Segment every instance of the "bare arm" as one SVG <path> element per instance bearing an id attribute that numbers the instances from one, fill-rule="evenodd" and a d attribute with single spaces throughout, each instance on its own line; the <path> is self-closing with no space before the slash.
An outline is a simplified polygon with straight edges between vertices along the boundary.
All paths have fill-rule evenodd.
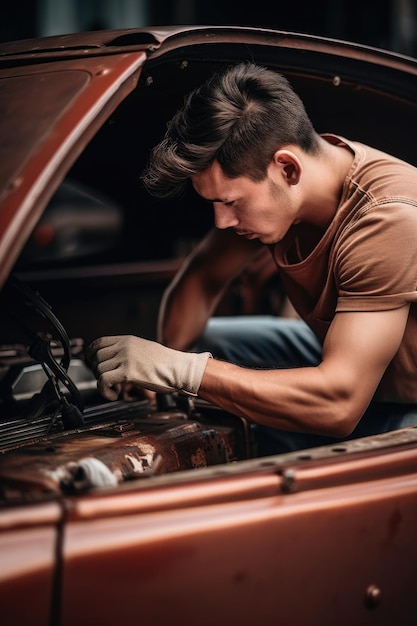
<path id="1" fill-rule="evenodd" d="M 176 349 L 184 350 L 190 348 L 203 331 L 208 319 L 214 312 L 229 284 L 259 252 L 262 248 L 259 242 L 249 241 L 228 230 L 213 229 L 191 253 L 165 292 L 161 304 L 158 322 L 158 341 Z"/>
<path id="2" fill-rule="evenodd" d="M 242 368 L 228 363 L 210 359 L 207 364 L 199 392 L 201 397 L 233 413 L 241 415 L 257 423 L 286 430 L 341 437 L 347 436 L 353 430 L 369 403 L 386 368 L 398 349 L 405 329 L 409 307 L 405 306 L 396 310 L 380 312 L 337 313 L 329 331 L 323 348 L 323 359 L 320 365 L 313 367 L 265 371 Z"/>

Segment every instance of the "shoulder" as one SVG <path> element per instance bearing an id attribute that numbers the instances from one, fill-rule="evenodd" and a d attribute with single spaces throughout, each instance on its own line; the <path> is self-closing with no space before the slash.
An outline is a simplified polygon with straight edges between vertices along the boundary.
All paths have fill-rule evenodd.
<path id="1" fill-rule="evenodd" d="M 335 145 L 346 145 L 353 153 L 355 158 L 348 178 L 355 184 L 360 186 L 363 191 L 372 193 L 377 197 L 390 196 L 394 195 L 417 200 L 417 167 L 411 163 L 405 161 L 393 154 L 388 153 L 378 148 L 360 142 L 336 135 L 324 134 L 323 139 Z"/>
<path id="2" fill-rule="evenodd" d="M 356 161 L 356 166 L 351 173 L 351 180 L 377 201 L 382 201 L 393 198 L 403 199 L 406 201 L 417 202 L 417 168 L 413 165 L 375 148 L 363 144 L 352 142 L 356 149 L 356 153 L 359 157 Z"/>

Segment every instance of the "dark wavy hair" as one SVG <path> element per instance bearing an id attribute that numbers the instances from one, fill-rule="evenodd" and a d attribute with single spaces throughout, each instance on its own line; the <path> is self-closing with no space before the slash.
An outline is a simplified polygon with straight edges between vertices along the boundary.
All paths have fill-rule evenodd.
<path id="1" fill-rule="evenodd" d="M 165 137 L 151 152 L 149 162 L 141 177 L 144 186 L 155 197 L 168 198 L 179 194 L 191 176 L 208 168 L 214 160 L 218 161 L 225 175 L 231 178 L 246 176 L 255 181 L 263 181 L 275 151 L 286 145 L 297 145 L 307 152 L 313 153 L 319 150 L 318 136 L 315 131 L 302 102 L 285 77 L 269 69 L 250 63 L 241 63 L 214 74 L 202 85 L 186 96 L 183 107 L 177 112 L 167 126 Z"/>

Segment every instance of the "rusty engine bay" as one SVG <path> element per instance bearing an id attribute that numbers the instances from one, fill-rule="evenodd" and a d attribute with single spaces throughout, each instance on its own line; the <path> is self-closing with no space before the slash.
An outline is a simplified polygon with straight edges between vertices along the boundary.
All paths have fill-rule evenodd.
<path id="1" fill-rule="evenodd" d="M 21 342 L 0 346 L 0 384 L 1 396 L 0 413 L 0 503 L 15 503 L 63 493 L 75 493 L 98 487 L 113 486 L 128 481 L 167 473 L 228 463 L 254 456 L 254 445 L 251 440 L 251 430 L 246 420 L 229 414 L 203 401 L 167 394 L 157 394 L 156 403 L 142 397 L 127 401 L 105 402 L 98 393 L 94 376 L 83 358 L 83 340 L 69 339 L 64 328 L 42 297 L 14 276 L 2 291 L 2 323 L 12 325 L 14 336 L 19 328 Z"/>

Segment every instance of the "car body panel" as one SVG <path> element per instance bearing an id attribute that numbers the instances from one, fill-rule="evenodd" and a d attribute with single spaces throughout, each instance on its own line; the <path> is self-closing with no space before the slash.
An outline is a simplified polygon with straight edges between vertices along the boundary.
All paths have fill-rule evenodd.
<path id="1" fill-rule="evenodd" d="M 9 321 L 0 323 L 0 390 L 14 396 L 0 406 L 0 549 L 2 556 L 0 591 L 3 624 L 27 623 L 36 624 L 131 624 L 151 619 L 160 626 L 173 622 L 215 624 L 373 625 L 414 624 L 416 611 L 417 429 L 411 428 L 330 446 L 258 459 L 251 424 L 197 399 L 152 406 L 146 401 L 105 403 L 97 395 L 93 376 L 80 366 L 83 345 L 101 334 L 136 333 L 152 338 L 161 294 L 189 249 L 212 221 L 192 194 L 165 209 L 142 194 L 137 178 L 150 150 L 186 92 L 217 68 L 241 59 L 255 60 L 287 75 L 301 95 L 319 132 L 334 132 L 370 143 L 417 164 L 413 127 L 417 111 L 417 60 L 367 47 L 300 34 L 251 28 L 198 26 L 119 30 L 69 35 L 0 45 L 1 166 L 0 171 L 0 284 L 6 281 L 11 269 L 48 302 L 73 341 L 70 375 L 85 395 L 84 424 L 68 428 L 61 414 L 8 413 L 22 402 L 43 368 L 32 362 L 11 390 L 4 372 L 26 362 Z M 40 225 L 53 228 L 48 212 L 53 192 L 68 178 L 108 196 L 115 219 L 122 208 L 122 248 L 96 259 L 95 249 L 72 265 L 52 252 L 36 265 L 36 245 L 23 265 L 14 265 Z M 235 284 L 221 306 L 226 314 L 247 313 L 249 278 Z M 51 332 L 50 321 L 36 311 L 34 330 Z"/>
<path id="2" fill-rule="evenodd" d="M 81 606 L 88 606 L 81 623 L 111 624 L 118 620 L 131 625 L 139 619 L 153 619 L 159 624 L 169 624 L 173 615 L 179 615 L 183 624 L 230 624 L 239 614 L 239 623 L 290 624 L 393 624 L 399 615 L 410 616 L 416 611 L 415 583 L 417 571 L 414 534 L 417 514 L 415 503 L 417 486 L 415 453 L 409 450 L 391 456 L 389 469 L 377 456 L 365 463 L 359 458 L 319 467 L 288 466 L 279 472 L 259 468 L 245 476 L 216 479 L 207 489 L 203 479 L 194 478 L 193 485 L 173 486 L 167 503 L 158 488 L 147 488 L 135 498 L 128 498 L 126 493 L 83 503 L 82 499 L 71 509 L 64 549 L 63 623 L 68 624 L 81 615 Z M 95 589 L 79 587 L 80 576 L 95 581 Z M 137 611 L 133 610 L 129 598 L 136 598 Z"/>
<path id="3" fill-rule="evenodd" d="M 55 596 L 58 540 L 62 518 L 62 508 L 58 503 L 52 502 L 38 503 L 34 502 L 25 507 L 11 507 L 1 512 L 0 519 L 0 552 L 1 556 L 0 579 L 0 598 L 4 624 L 18 624 L 31 623 L 39 626 L 50 623 L 53 610 L 51 599 Z"/>

